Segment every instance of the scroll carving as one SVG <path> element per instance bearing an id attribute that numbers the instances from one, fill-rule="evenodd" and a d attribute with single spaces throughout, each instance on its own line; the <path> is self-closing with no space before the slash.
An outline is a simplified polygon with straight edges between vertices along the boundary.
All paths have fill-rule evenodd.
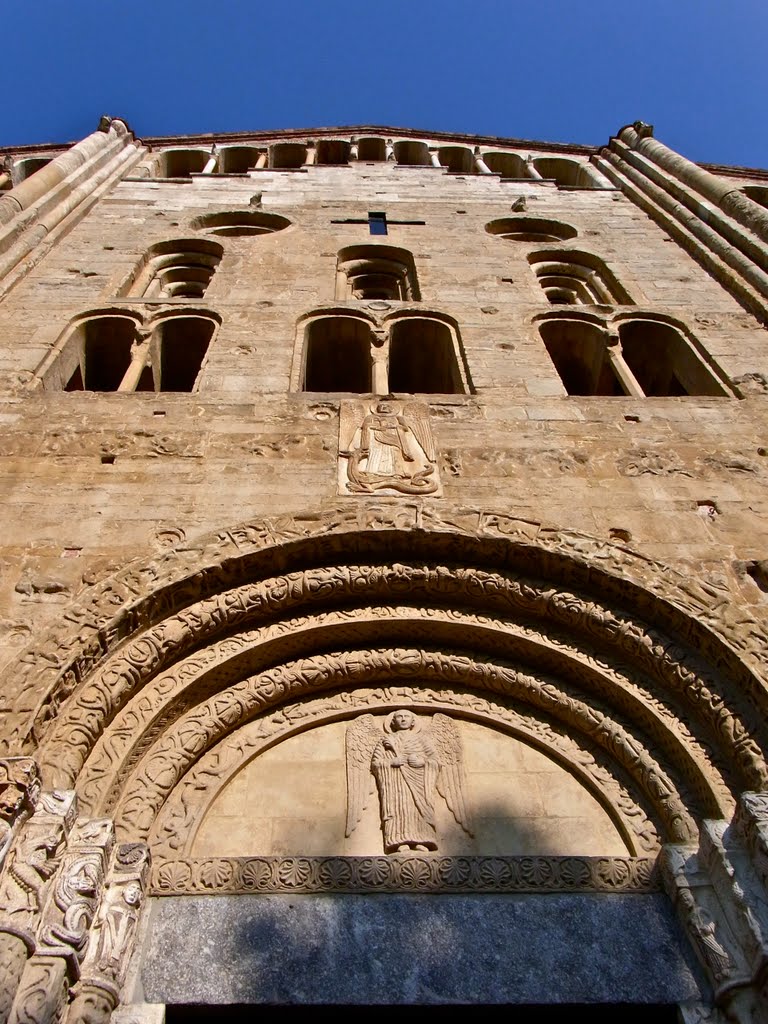
<path id="1" fill-rule="evenodd" d="M 38 740 L 63 701 L 102 660 L 112 646 L 195 600 L 237 582 L 237 561 L 247 571 L 248 560 L 264 549 L 317 539 L 329 557 L 359 543 L 359 530 L 415 529 L 430 531 L 425 540 L 436 550 L 441 537 L 451 534 L 457 551 L 480 539 L 487 555 L 501 565 L 511 559 L 534 570 L 547 561 L 549 578 L 587 581 L 589 572 L 599 571 L 602 591 L 642 611 L 643 605 L 677 634 L 688 638 L 717 668 L 726 670 L 740 689 L 754 695 L 761 691 L 753 672 L 768 669 L 767 627 L 744 610 L 726 582 L 705 580 L 693 573 L 673 568 L 635 554 L 626 547 L 502 514 L 447 505 L 439 509 L 409 505 L 400 500 L 378 499 L 375 507 L 367 501 L 354 508 L 330 506 L 302 515 L 267 518 L 202 538 L 193 545 L 172 549 L 147 565 L 133 565 L 89 588 L 67 612 L 60 631 L 22 655 L 16 672 L 16 699 L 11 707 L 7 743 L 17 746 L 29 732 L 31 710 L 42 700 L 43 711 L 34 734 Z M 100 639 L 95 648 L 90 639 L 98 628 Z"/>
<path id="2" fill-rule="evenodd" d="M 291 608 L 303 602 L 315 603 L 370 588 L 370 596 L 396 593 L 405 586 L 413 594 L 434 593 L 444 600 L 449 595 L 476 603 L 480 598 L 490 609 L 515 610 L 546 619 L 558 628 L 577 629 L 612 646 L 620 654 L 634 658 L 652 677 L 662 673 L 681 698 L 710 719 L 714 733 L 729 744 L 745 775 L 745 785 L 755 788 L 768 784 L 768 773 L 759 745 L 749 731 L 766 731 L 744 695 L 729 691 L 727 704 L 719 695 L 721 686 L 691 652 L 656 631 L 574 594 L 551 587 L 543 590 L 535 583 L 502 573 L 489 573 L 472 569 L 453 570 L 395 565 L 344 567 L 298 573 L 242 588 L 206 602 L 149 632 L 99 675 L 56 725 L 47 745 L 46 763 L 68 769 L 72 779 L 99 733 L 100 717 L 110 716 L 147 678 L 204 636 L 211 640 L 220 629 Z"/>

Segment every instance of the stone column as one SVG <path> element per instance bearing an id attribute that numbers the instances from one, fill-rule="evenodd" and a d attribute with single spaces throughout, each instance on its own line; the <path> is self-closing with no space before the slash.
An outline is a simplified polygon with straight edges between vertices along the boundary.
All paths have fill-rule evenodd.
<path id="1" fill-rule="evenodd" d="M 475 166 L 479 173 L 487 175 L 494 174 L 482 158 L 481 154 L 477 150 L 474 155 L 474 160 Z"/>
<path id="2" fill-rule="evenodd" d="M 395 156 L 393 143 L 391 139 L 386 141 L 385 158 L 387 162 L 393 161 L 395 160 Z"/>
<path id="3" fill-rule="evenodd" d="M 150 344 L 149 339 L 143 339 L 142 341 L 133 343 L 131 349 L 131 362 L 120 384 L 117 389 L 118 392 L 131 392 L 135 391 L 138 385 L 142 374 L 149 358 L 149 348 Z"/>
<path id="4" fill-rule="evenodd" d="M 265 149 L 264 151 L 260 152 L 255 165 L 255 169 L 262 169 L 267 166 L 268 158 L 268 153 Z"/>
<path id="5" fill-rule="evenodd" d="M 311 166 L 315 164 L 317 155 L 316 146 L 314 141 L 307 142 L 307 151 L 305 159 L 305 166 Z"/>
<path id="6" fill-rule="evenodd" d="M 434 151 L 430 151 L 430 156 L 431 162 L 433 167 L 440 168 L 442 167 L 439 156 L 438 152 Z"/>
<path id="7" fill-rule="evenodd" d="M 21 212 L 27 209 L 46 193 L 61 183 L 74 171 L 99 154 L 105 154 L 113 148 L 117 139 L 128 141 L 129 131 L 124 122 L 118 119 L 102 119 L 98 130 L 76 144 L 62 154 L 54 158 L 44 167 L 37 171 L 14 188 L 0 197 L 0 225 L 6 224 Z"/>
<path id="8" fill-rule="evenodd" d="M 768 975 L 768 794 L 743 793 L 735 819 L 730 825 L 723 821 L 704 821 L 699 848 L 671 845 L 664 847 L 661 858 L 662 878 L 692 945 L 708 976 L 713 990 L 715 1005 L 735 1024 L 768 1024 L 768 1003 L 764 997 Z"/>
<path id="9" fill-rule="evenodd" d="M 35 938 L 40 912 L 50 887 L 50 880 L 57 867 L 61 851 L 75 818 L 76 808 L 74 792 L 42 793 L 37 809 L 19 831 L 8 854 L 0 881 L 0 1024 L 6 1024 L 10 1016 L 12 1003 L 28 957 L 35 950 Z"/>
<path id="10" fill-rule="evenodd" d="M 761 237 L 764 241 L 768 241 L 768 211 L 745 195 L 738 186 L 698 166 L 653 138 L 653 127 L 642 122 L 636 122 L 618 132 L 618 138 L 630 148 L 640 153 L 709 200 L 734 219 Z"/>
<path id="11" fill-rule="evenodd" d="M 109 871 L 102 901 L 92 926 L 87 951 L 82 965 L 81 976 L 66 1018 L 66 1024 L 107 1024 L 111 1013 L 118 1003 L 132 949 L 148 879 L 150 859 L 148 847 L 142 843 L 118 845 Z"/>
<path id="12" fill-rule="evenodd" d="M 525 162 L 527 172 L 530 177 L 535 180 L 544 180 L 543 177 L 535 167 L 533 157 L 529 155 L 526 159 Z"/>
<path id="13" fill-rule="evenodd" d="M 215 144 L 212 148 L 209 158 L 202 171 L 203 174 L 210 174 L 215 171 L 218 161 L 218 155 Z"/>
<path id="14" fill-rule="evenodd" d="M 111 819 L 80 820 L 73 829 L 67 846 L 46 897 L 35 936 L 35 952 L 25 966 L 10 1011 L 9 1024 L 59 1024 L 65 1009 L 66 996 L 71 985 L 78 980 L 93 918 L 100 901 L 107 859 L 113 842 L 114 828 Z"/>

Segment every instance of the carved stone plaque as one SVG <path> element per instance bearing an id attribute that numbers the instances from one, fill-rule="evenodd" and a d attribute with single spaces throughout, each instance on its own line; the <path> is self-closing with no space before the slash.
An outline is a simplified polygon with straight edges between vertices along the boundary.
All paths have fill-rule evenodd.
<path id="1" fill-rule="evenodd" d="M 340 414 L 338 485 L 340 494 L 415 495 L 438 495 L 442 493 L 437 464 L 437 456 L 429 420 L 429 407 L 423 402 L 406 402 L 379 398 L 371 401 L 347 401 L 341 403 Z"/>

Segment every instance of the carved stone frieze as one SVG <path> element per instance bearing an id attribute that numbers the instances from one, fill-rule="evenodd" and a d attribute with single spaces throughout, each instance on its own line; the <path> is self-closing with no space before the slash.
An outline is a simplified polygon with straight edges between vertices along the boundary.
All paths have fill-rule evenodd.
<path id="1" fill-rule="evenodd" d="M 297 653 L 315 643 L 319 634 L 334 631 L 335 642 L 358 648 L 366 643 L 371 633 L 386 625 L 388 629 L 407 628 L 409 637 L 455 644 L 458 640 L 487 646 L 519 662 L 533 662 L 561 678 L 576 678 L 580 687 L 613 706 L 653 738 L 654 746 L 667 754 L 706 815 L 729 814 L 734 802 L 718 773 L 717 756 L 700 727 L 695 737 L 690 730 L 696 723 L 668 687 L 660 687 L 636 667 L 630 675 L 619 657 L 606 650 L 598 651 L 582 636 L 577 644 L 568 632 L 552 627 L 545 634 L 529 625 L 501 618 L 439 609 L 395 605 L 336 611 L 288 619 L 217 641 L 155 677 L 117 716 L 107 731 L 97 742 L 80 775 L 77 787 L 84 810 L 93 814 L 110 813 L 118 800 L 121 786 L 154 741 L 189 704 L 188 692 L 201 696 L 201 679 L 211 680 L 219 690 L 239 677 L 246 665 L 252 670 L 262 658 L 273 662 L 280 645 Z"/>
<path id="2" fill-rule="evenodd" d="M 437 855 L 407 854 L 375 857 L 272 857 L 185 859 L 157 862 L 153 867 L 150 892 L 158 896 L 207 893 L 230 894 L 249 893 L 476 892 L 493 893 L 516 892 L 603 892 L 620 893 L 657 891 L 659 886 L 654 859 L 622 857 L 444 857 Z"/>
<path id="3" fill-rule="evenodd" d="M 110 819 L 80 820 L 71 833 L 42 913 L 42 918 L 38 929 L 36 948 L 38 954 L 66 959 L 72 977 L 78 977 L 79 965 L 85 954 L 89 930 L 101 896 L 106 864 L 114 839 L 114 827 Z"/>
<path id="4" fill-rule="evenodd" d="M 117 845 L 107 878 L 102 899 L 91 928 L 87 950 L 82 963 L 81 974 L 67 1018 L 68 1024 L 78 1021 L 87 1021 L 91 1024 L 105 1024 L 118 1002 L 141 912 L 149 871 L 149 851 L 143 843 Z"/>
<path id="5" fill-rule="evenodd" d="M 41 908 L 49 880 L 56 870 L 59 855 L 74 821 L 76 806 L 74 791 L 55 791 L 42 794 L 36 811 L 23 826 L 8 857 L 0 882 L 0 928 L 22 934 L 33 925 Z"/>
<path id="6" fill-rule="evenodd" d="M 486 557 L 498 564 L 526 566 L 553 579 L 600 583 L 602 592 L 639 612 L 646 611 L 688 640 L 715 666 L 727 671 L 747 692 L 757 692 L 752 667 L 763 673 L 768 665 L 765 623 L 758 622 L 734 598 L 735 581 L 710 579 L 647 559 L 620 545 L 503 514 L 449 505 L 439 508 L 382 499 L 353 507 L 331 506 L 303 515 L 274 517 L 243 525 L 167 551 L 151 563 L 133 565 L 91 587 L 65 612 L 60 631 L 23 653 L 12 679 L 5 708 L 10 714 L 6 749 L 16 752 L 55 717 L 56 710 L 116 644 L 189 603 L 233 584 L 267 548 L 283 559 L 317 541 L 328 555 L 365 546 L 373 531 L 405 529 L 418 532 L 418 541 L 425 550 L 466 552 L 479 543 Z M 44 709 L 33 732 L 30 719 L 39 704 Z"/>

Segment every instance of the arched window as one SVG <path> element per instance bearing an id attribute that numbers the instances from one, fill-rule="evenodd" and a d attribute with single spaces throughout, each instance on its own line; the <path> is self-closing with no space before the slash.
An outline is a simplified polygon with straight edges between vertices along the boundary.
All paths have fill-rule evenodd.
<path id="1" fill-rule="evenodd" d="M 273 169 L 299 169 L 305 164 L 307 157 L 307 144 L 298 142 L 274 143 L 269 149 L 269 167 Z"/>
<path id="2" fill-rule="evenodd" d="M 370 325 L 366 320 L 345 316 L 328 316 L 313 320 L 306 326 L 303 384 L 303 391 L 366 393 L 372 393 L 371 358 L 372 338 Z"/>
<path id="3" fill-rule="evenodd" d="M 389 392 L 394 393 L 428 393 L 451 394 L 464 393 L 457 361 L 453 333 L 447 324 L 433 319 L 417 317 L 408 317 L 394 322 L 390 330 L 389 353 Z"/>
<path id="4" fill-rule="evenodd" d="M 449 173 L 464 174 L 472 174 L 474 171 L 474 159 L 472 149 L 462 146 L 445 146 L 438 149 L 438 157 L 441 165 L 445 167 Z"/>
<path id="5" fill-rule="evenodd" d="M 194 389 L 216 327 L 216 321 L 206 317 L 185 315 L 164 319 L 159 322 L 152 333 L 150 347 L 154 390 L 165 392 L 190 392 Z"/>
<path id="6" fill-rule="evenodd" d="M 261 155 L 260 151 L 254 147 L 242 146 L 227 146 L 219 149 L 216 169 L 218 173 L 229 174 L 245 173 L 256 166 Z"/>
<path id="7" fill-rule="evenodd" d="M 379 137 L 363 137 L 357 139 L 355 144 L 357 147 L 357 159 L 360 161 L 387 161 L 387 150 L 386 139 Z"/>
<path id="8" fill-rule="evenodd" d="M 609 354 L 608 335 L 604 328 L 586 321 L 553 319 L 540 323 L 539 330 L 549 355 L 569 395 L 621 395 L 629 393 L 622 386 Z"/>
<path id="9" fill-rule="evenodd" d="M 52 157 L 31 157 L 19 160 L 14 163 L 11 172 L 13 184 L 18 185 L 51 162 Z"/>
<path id="10" fill-rule="evenodd" d="M 587 163 L 568 158 L 556 157 L 538 157 L 533 162 L 534 169 L 545 179 L 554 180 L 559 187 L 568 188 L 609 188 L 609 184 L 596 169 Z"/>
<path id="11" fill-rule="evenodd" d="M 358 245 L 347 247 L 339 251 L 337 269 L 337 299 L 376 300 L 418 300 L 420 296 L 413 257 L 407 250 L 389 246 Z"/>
<path id="12" fill-rule="evenodd" d="M 316 152 L 316 161 L 318 164 L 333 165 L 348 165 L 351 146 L 350 141 L 339 139 L 332 139 L 324 138 L 317 141 Z"/>
<path id="13" fill-rule="evenodd" d="M 541 243 L 545 242 L 567 240 L 577 236 L 576 229 L 565 223 L 542 218 L 519 216 L 499 219 L 486 223 L 486 232 L 508 240 Z"/>
<path id="14" fill-rule="evenodd" d="M 651 319 L 637 318 L 619 322 L 618 333 L 610 333 L 604 325 L 581 319 L 569 318 L 550 318 L 538 324 L 541 337 L 569 395 L 628 395 L 636 397 L 668 397 L 692 395 L 727 396 L 730 392 L 711 366 L 707 364 L 693 342 L 679 329 L 669 324 Z"/>
<path id="15" fill-rule="evenodd" d="M 633 304 L 633 300 L 600 258 L 592 254 L 578 251 L 545 251 L 530 253 L 528 259 L 537 278 L 549 301 L 555 304 Z"/>
<path id="16" fill-rule="evenodd" d="M 768 209 L 768 183 L 761 185 L 750 185 L 744 186 L 741 190 L 749 199 L 762 206 Z"/>
<path id="17" fill-rule="evenodd" d="M 301 368 L 294 379 L 294 385 L 304 391 L 387 395 L 391 393 L 408 394 L 464 394 L 467 389 L 460 356 L 460 344 L 456 328 L 436 315 L 396 315 L 378 329 L 372 320 L 336 310 L 314 315 L 305 324 L 298 340 L 301 347 Z"/>
<path id="18" fill-rule="evenodd" d="M 679 330 L 671 325 L 647 319 L 633 319 L 620 323 L 618 330 L 622 356 L 645 396 L 690 395 L 705 395 L 720 396 L 730 394 L 688 338 Z"/>
<path id="19" fill-rule="evenodd" d="M 194 389 L 218 322 L 210 314 L 194 313 L 160 318 L 148 329 L 142 329 L 138 319 L 128 314 L 111 311 L 82 318 L 69 329 L 54 354 L 45 361 L 39 373 L 45 389 L 52 390 L 107 392 L 190 392 Z"/>
<path id="20" fill-rule="evenodd" d="M 154 176 L 162 178 L 184 178 L 196 173 L 202 173 L 210 157 L 209 153 L 205 150 L 187 149 L 177 149 L 175 150 L 166 150 L 160 153 L 155 161 Z"/>
<path id="21" fill-rule="evenodd" d="M 491 171 L 495 174 L 499 174 L 502 178 L 519 179 L 530 179 L 531 177 L 524 159 L 521 155 L 515 153 L 495 152 L 482 153 L 482 159 Z"/>
<path id="22" fill-rule="evenodd" d="M 223 254 L 222 245 L 206 239 L 189 239 L 162 242 L 152 246 L 142 260 L 133 276 L 133 280 L 120 294 L 151 299 L 186 298 L 200 298 L 205 292 Z"/>
<path id="23" fill-rule="evenodd" d="M 394 143 L 394 152 L 396 160 L 399 165 L 425 166 L 431 166 L 432 161 L 429 152 L 429 148 L 426 143 L 412 140 L 404 140 Z"/>

